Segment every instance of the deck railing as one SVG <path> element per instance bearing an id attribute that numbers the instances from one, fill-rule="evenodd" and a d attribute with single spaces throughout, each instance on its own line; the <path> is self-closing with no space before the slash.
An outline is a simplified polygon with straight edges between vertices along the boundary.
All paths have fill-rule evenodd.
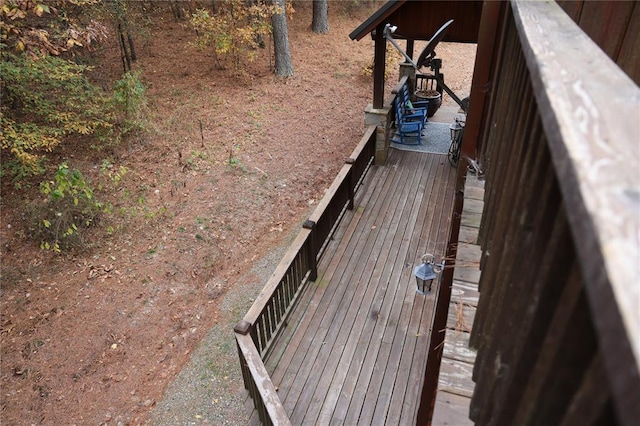
<path id="1" fill-rule="evenodd" d="M 594 424 L 636 424 L 640 416 L 640 89 L 552 2 L 512 1 L 506 7 L 496 46 L 497 58 L 480 157 L 486 172 L 485 204 L 480 237 L 483 251 L 479 304 L 470 344 L 478 350 L 473 379 L 477 382 L 469 416 L 479 424 L 581 425 Z"/>
<path id="2" fill-rule="evenodd" d="M 234 328 L 245 387 L 253 401 L 260 420 L 264 424 L 290 424 L 263 361 L 270 349 L 271 345 L 286 321 L 287 316 L 297 301 L 307 282 L 317 280 L 317 264 L 339 222 L 347 210 L 354 208 L 354 196 L 374 158 L 375 150 L 376 126 L 370 126 L 357 146 L 308 220 L 304 222 L 303 227 L 250 309 L 243 318 Z"/>

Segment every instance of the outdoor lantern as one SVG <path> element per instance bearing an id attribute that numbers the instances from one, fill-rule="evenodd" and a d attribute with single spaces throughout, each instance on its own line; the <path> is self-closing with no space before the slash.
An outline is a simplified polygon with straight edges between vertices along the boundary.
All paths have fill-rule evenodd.
<path id="1" fill-rule="evenodd" d="M 456 118 L 455 122 L 450 125 L 451 140 L 454 142 L 457 141 L 460 136 L 463 127 L 457 119 Z"/>
<path id="2" fill-rule="evenodd" d="M 416 276 L 417 286 L 417 293 L 423 295 L 427 294 L 431 291 L 433 282 L 441 271 L 443 266 L 442 264 L 434 264 L 434 256 L 430 254 L 425 254 L 422 258 L 422 264 L 418 266 L 414 269 L 414 275 Z"/>

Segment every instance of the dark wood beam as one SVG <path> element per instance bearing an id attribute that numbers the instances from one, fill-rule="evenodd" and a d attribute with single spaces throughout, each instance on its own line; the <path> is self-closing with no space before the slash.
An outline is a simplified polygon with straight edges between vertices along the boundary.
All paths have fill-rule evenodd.
<path id="1" fill-rule="evenodd" d="M 470 96 L 470 102 L 462 148 L 462 157 L 461 161 L 463 165 L 461 173 L 466 169 L 466 162 L 465 157 L 477 159 L 477 152 L 481 151 L 482 140 L 480 139 L 485 126 L 492 89 L 491 74 L 495 68 L 496 56 L 496 41 L 502 17 L 505 12 L 505 4 L 501 2 L 493 2 L 489 1 L 484 3 L 478 38 L 478 43 Z"/>
<path id="2" fill-rule="evenodd" d="M 374 57 L 373 84 L 373 107 L 380 110 L 383 106 L 384 98 L 384 88 L 386 53 L 386 40 L 383 35 L 384 27 L 384 23 L 380 23 L 376 28 L 376 30 L 373 36 L 375 43 Z"/>
<path id="3" fill-rule="evenodd" d="M 407 39 L 406 42 L 406 52 L 409 57 L 413 59 L 414 44 L 414 40 L 412 39 Z"/>

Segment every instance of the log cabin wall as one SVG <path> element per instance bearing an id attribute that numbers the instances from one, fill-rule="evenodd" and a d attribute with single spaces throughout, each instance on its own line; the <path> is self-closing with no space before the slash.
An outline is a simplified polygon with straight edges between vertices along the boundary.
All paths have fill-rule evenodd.
<path id="1" fill-rule="evenodd" d="M 636 84 L 640 86 L 640 6 L 637 1 L 602 1 L 567 0 L 557 2 L 561 7 L 581 29 L 587 33 L 591 38 Z"/>
<path id="2" fill-rule="evenodd" d="M 554 3 L 512 1 L 506 5 L 495 46 L 498 58 L 492 80 L 494 85 L 485 113 L 487 127 L 483 136 L 481 156 L 486 173 L 485 204 L 480 237 L 483 251 L 478 308 L 470 345 L 478 350 L 473 376 L 476 385 L 469 417 L 480 425 L 526 424 L 531 425 L 568 424 L 634 424 L 640 416 L 640 298 L 640 193 L 638 125 L 640 91 Z"/>

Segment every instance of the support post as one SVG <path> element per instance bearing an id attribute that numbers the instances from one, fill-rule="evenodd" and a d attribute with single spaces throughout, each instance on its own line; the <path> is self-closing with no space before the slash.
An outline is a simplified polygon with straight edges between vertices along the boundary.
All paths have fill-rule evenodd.
<path id="1" fill-rule="evenodd" d="M 382 108 L 384 100 L 384 75 L 386 60 L 386 40 L 384 36 L 384 25 L 381 24 L 377 26 L 373 35 L 375 43 L 374 52 L 374 65 L 373 76 L 374 80 L 373 95 L 373 104 L 374 108 Z"/>
<path id="2" fill-rule="evenodd" d="M 389 146 L 388 129 L 390 125 L 390 118 L 389 116 L 391 108 L 390 106 L 386 105 L 382 108 L 376 108 L 370 104 L 365 108 L 365 126 L 376 125 L 375 165 L 383 165 L 386 161 Z"/>
<path id="3" fill-rule="evenodd" d="M 309 280 L 316 281 L 318 275 L 317 271 L 316 248 L 316 222 L 310 220 L 306 220 L 303 224 L 303 229 L 310 229 L 309 242 L 309 248 L 307 254 L 310 270 Z"/>
<path id="4" fill-rule="evenodd" d="M 235 332 L 242 335 L 247 335 L 251 329 L 252 325 L 251 323 L 245 320 L 240 320 L 234 327 L 234 332 Z"/>
<path id="5" fill-rule="evenodd" d="M 347 210 L 353 210 L 354 206 L 355 186 L 356 182 L 354 182 L 353 166 L 355 163 L 355 159 L 349 157 L 345 162 L 351 166 L 349 170 L 347 178 L 348 180 L 348 194 L 349 202 L 347 206 Z"/>
<path id="6" fill-rule="evenodd" d="M 409 93 L 412 94 L 416 89 L 416 70 L 413 65 L 407 62 L 399 63 L 399 80 L 406 76 L 407 78 Z"/>

